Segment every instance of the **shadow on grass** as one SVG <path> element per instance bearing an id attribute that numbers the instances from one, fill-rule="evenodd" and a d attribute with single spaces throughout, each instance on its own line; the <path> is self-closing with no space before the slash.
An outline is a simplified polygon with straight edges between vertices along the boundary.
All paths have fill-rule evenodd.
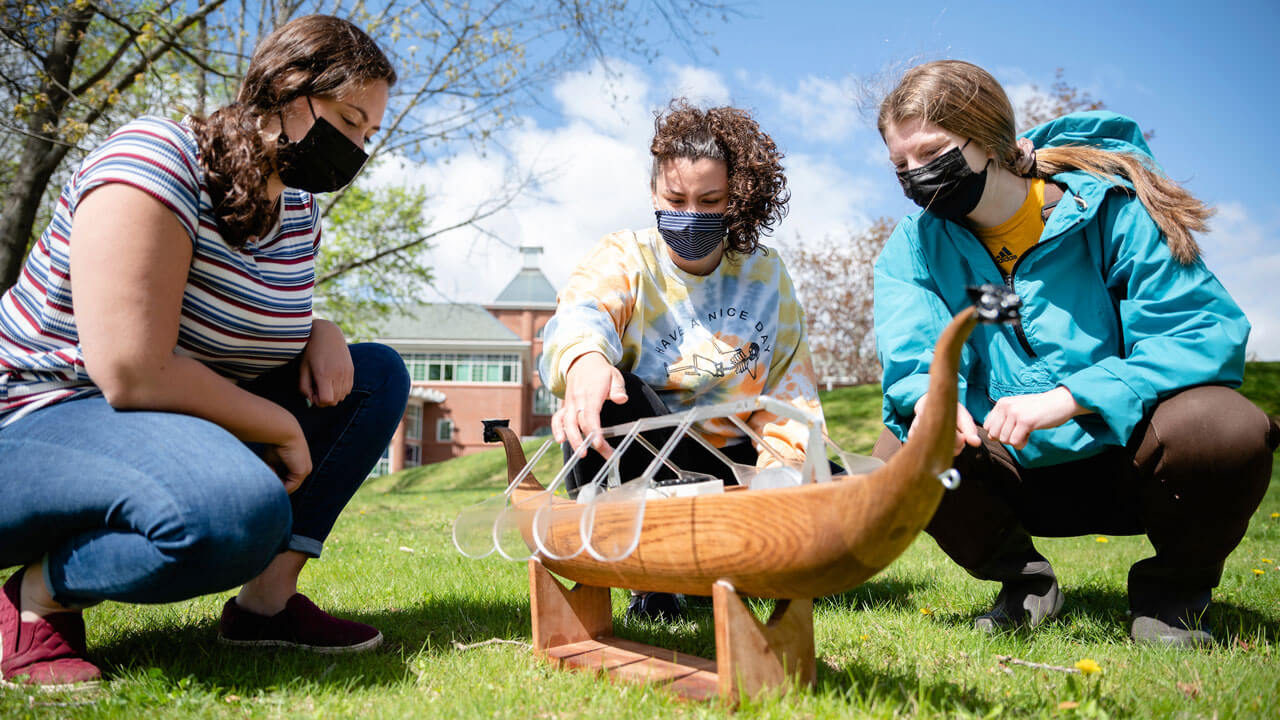
<path id="1" fill-rule="evenodd" d="M 932 585 L 932 581 L 925 579 L 912 579 L 896 577 L 875 578 L 855 588 L 839 594 L 815 599 L 815 609 L 826 607 L 838 609 L 858 610 L 880 608 L 903 611 L 908 610 L 915 611 L 916 603 L 912 599 L 913 594 Z"/>
<path id="2" fill-rule="evenodd" d="M 1044 714 L 1045 709 L 1039 700 L 1030 700 L 1021 704 L 1008 698 L 989 697 L 986 690 L 945 678 L 947 673 L 934 670 L 925 672 L 913 665 L 902 664 L 891 657 L 879 663 L 863 662 L 857 659 L 836 668 L 819 661 L 815 691 L 819 693 L 837 693 L 860 699 L 852 704 L 857 707 L 906 708 L 905 714 L 912 716 L 939 713 L 947 717 L 966 716 L 982 717 L 997 716 L 1023 717 Z M 1112 698 L 1104 696 L 1097 699 L 1099 709 L 1103 711 L 1101 717 L 1129 715 L 1123 705 Z"/>
<path id="3" fill-rule="evenodd" d="M 366 687 L 401 683 L 412 671 L 406 661 L 420 651 L 436 656 L 457 652 L 452 643 L 473 643 L 496 637 L 528 641 L 530 622 L 528 600 L 514 598 L 498 601 L 443 601 L 383 612 L 343 614 L 347 618 L 376 626 L 384 633 L 384 643 L 375 651 L 353 654 L 320 654 L 285 648 L 233 648 L 217 643 L 217 620 L 176 627 L 169 625 L 126 635 L 90 650 L 109 677 L 154 676 L 158 673 L 167 678 L 183 678 L 214 691 L 232 689 L 243 692 L 310 683 L 333 687 Z"/>
<path id="4" fill-rule="evenodd" d="M 915 708 L 917 713 L 930 708 L 946 708 L 949 713 L 986 716 L 996 705 L 973 689 L 956 682 L 940 678 L 930 682 L 917 675 L 914 667 L 868 663 L 855 660 L 836 668 L 819 661 L 815 691 L 820 693 L 835 692 L 860 698 L 859 704 L 869 707 L 902 707 Z"/>
<path id="5" fill-rule="evenodd" d="M 528 599 L 520 597 L 497 600 L 456 599 L 432 601 L 398 610 L 352 614 L 347 617 L 381 628 L 387 641 L 376 651 L 354 655 L 322 655 L 283 649 L 244 650 L 217 645 L 216 621 L 205 620 L 189 625 L 169 624 L 126 634 L 92 649 L 110 678 L 162 677 L 165 683 L 212 693 L 249 693 L 289 687 L 356 688 L 399 685 L 424 668 L 414 656 L 424 652 L 428 664 L 458 652 L 452 643 L 474 643 L 497 637 L 528 642 L 530 624 Z M 868 707 L 901 705 L 985 715 L 1007 700 L 984 696 L 984 691 L 917 668 L 909 655 L 900 658 L 854 659 L 834 667 L 827 658 L 818 659 L 818 692 L 832 691 L 862 698 Z M 1068 589 L 1068 602 L 1060 619 L 1042 629 L 1082 643 L 1127 642 L 1126 594 L 1117 588 Z M 636 621 L 614 614 L 615 633 L 622 637 L 707 658 L 716 656 L 711 604 L 693 602 L 684 620 L 673 623 Z M 1209 618 L 1222 644 L 1276 642 L 1280 635 L 1280 624 L 1274 611 L 1215 602 Z M 817 604 L 856 610 L 889 606 L 909 613 L 915 607 L 902 599 L 928 582 L 890 578 L 873 581 L 840 595 L 819 599 Z M 756 617 L 767 617 L 773 601 L 751 600 Z M 973 617 L 957 615 L 943 622 L 967 627 Z"/>
<path id="6" fill-rule="evenodd" d="M 1127 592 L 1117 588 L 1086 587 L 1077 589 L 1067 588 L 1065 603 L 1057 624 L 1067 627 L 1066 637 L 1084 641 L 1096 639 L 1096 635 L 1089 632 L 1089 625 L 1115 628 L 1118 633 L 1127 638 L 1131 620 Z M 1208 627 L 1221 645 L 1235 644 L 1239 641 L 1248 643 L 1280 641 L 1280 619 L 1273 608 L 1262 608 L 1219 601 L 1210 603 L 1206 618 Z M 1081 628 L 1078 632 L 1071 628 Z"/>

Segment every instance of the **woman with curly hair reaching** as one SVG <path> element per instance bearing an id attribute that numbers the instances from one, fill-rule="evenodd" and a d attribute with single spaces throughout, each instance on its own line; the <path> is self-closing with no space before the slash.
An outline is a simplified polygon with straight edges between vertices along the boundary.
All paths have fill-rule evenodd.
<path id="1" fill-rule="evenodd" d="M 236 101 L 203 120 L 137 119 L 121 128 L 90 154 L 65 186 L 50 224 L 27 259 L 21 279 L 0 301 L 0 567 L 22 565 L 0 592 L 0 657 L 4 681 L 55 687 L 96 681 L 100 671 L 87 659 L 82 608 L 98 602 L 166 603 L 243 586 L 223 607 L 219 640 L 236 646 L 292 646 L 328 653 L 373 649 L 383 638 L 374 627 L 332 617 L 296 590 L 303 564 L 319 555 L 329 530 L 392 436 L 405 404 L 409 381 L 402 361 L 385 345 L 348 345 L 336 324 L 313 318 L 314 261 L 320 242 L 319 209 L 314 196 L 349 184 L 366 159 L 361 147 L 379 127 L 396 74 L 384 54 L 364 32 L 345 20 L 314 14 L 287 23 L 259 43 Z"/>
<path id="2" fill-rule="evenodd" d="M 541 372 L 545 384 L 565 401 L 551 421 L 554 437 L 569 449 L 603 426 L 761 394 L 777 397 L 822 418 L 801 308 L 781 258 L 759 242 L 785 214 L 788 197 L 779 150 L 746 111 L 730 107 L 698 109 L 680 100 L 658 115 L 650 150 L 652 157 L 650 189 L 657 225 L 643 230 L 614 232 L 602 239 L 576 269 L 558 298 L 558 310 L 546 327 Z M 765 466 L 804 462 L 806 433 L 794 423 L 762 411 L 741 417 L 770 447 L 755 447 L 737 426 L 724 419 L 694 425 L 699 432 L 735 462 Z M 733 480 L 730 469 L 699 445 L 686 439 L 672 456 L 679 467 Z M 679 613 L 672 596 L 652 593 L 634 596 L 629 613 L 649 616 Z M 571 493 L 592 478 L 604 459 L 594 454 L 581 460 L 568 482 Z M 653 457 L 641 449 L 623 456 L 620 467 L 624 478 L 638 476 Z M 611 452 L 606 441 L 597 437 L 592 446 L 603 455 Z"/>

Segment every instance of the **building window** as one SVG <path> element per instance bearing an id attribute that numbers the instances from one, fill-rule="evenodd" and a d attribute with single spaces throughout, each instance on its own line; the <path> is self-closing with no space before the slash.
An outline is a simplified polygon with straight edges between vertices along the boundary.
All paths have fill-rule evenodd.
<path id="1" fill-rule="evenodd" d="M 452 442 L 455 430 L 454 425 L 452 420 L 448 418 L 443 418 L 437 421 L 436 430 L 436 438 L 438 442 Z"/>
<path id="2" fill-rule="evenodd" d="M 427 355 L 424 353 L 401 353 L 401 356 L 406 366 L 412 381 L 422 382 L 427 380 Z"/>
<path id="3" fill-rule="evenodd" d="M 420 443 L 422 436 L 422 406 L 415 403 L 411 403 L 407 405 L 405 412 L 405 438 L 408 443 Z"/>
<path id="4" fill-rule="evenodd" d="M 406 468 L 420 466 L 421 462 L 422 454 L 420 445 L 412 444 L 408 444 L 405 448 L 405 457 L 404 464 Z"/>
<path id="5" fill-rule="evenodd" d="M 369 473 L 369 477 L 380 477 L 389 473 L 390 463 L 390 444 L 384 450 L 381 456 Z"/>
<path id="6" fill-rule="evenodd" d="M 423 355 L 425 364 L 423 371 L 425 381 L 436 382 L 488 383 L 520 384 L 521 380 L 520 359 L 518 354 L 428 353 Z M 412 375 L 411 369 L 411 375 L 416 381 L 418 376 Z"/>
<path id="7" fill-rule="evenodd" d="M 539 386 L 534 393 L 533 413 L 536 415 L 549 415 L 553 414 L 561 407 L 562 403 L 561 399 L 557 397 L 545 386 Z"/>

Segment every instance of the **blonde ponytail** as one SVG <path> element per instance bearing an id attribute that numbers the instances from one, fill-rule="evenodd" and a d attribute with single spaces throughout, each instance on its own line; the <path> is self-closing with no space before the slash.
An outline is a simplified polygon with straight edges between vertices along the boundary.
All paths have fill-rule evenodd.
<path id="1" fill-rule="evenodd" d="M 1107 151 L 1083 145 L 1067 145 L 1036 149 L 1036 176 L 1046 178 L 1058 173 L 1079 170 L 1112 182 L 1119 178 L 1127 179 L 1133 186 L 1138 198 L 1164 235 L 1173 257 L 1183 264 L 1190 264 L 1198 259 L 1201 250 L 1191 232 L 1205 232 L 1208 227 L 1207 220 L 1215 212 L 1193 196 L 1179 184 L 1153 169 L 1139 155 Z"/>

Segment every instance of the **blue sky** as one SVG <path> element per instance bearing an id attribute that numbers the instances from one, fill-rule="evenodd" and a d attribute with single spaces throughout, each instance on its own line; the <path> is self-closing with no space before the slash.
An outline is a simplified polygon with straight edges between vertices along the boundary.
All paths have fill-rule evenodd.
<path id="1" fill-rule="evenodd" d="M 443 165 L 417 167 L 418 179 L 438 193 L 428 213 L 438 225 L 473 206 L 510 172 L 531 169 L 544 174 L 540 186 L 486 226 L 497 238 L 465 233 L 443 240 L 427 259 L 437 267 L 442 298 L 486 303 L 519 268 L 518 245 L 543 245 L 545 273 L 558 285 L 581 256 L 604 232 L 651 225 L 646 169 L 652 110 L 677 93 L 712 104 L 730 103 L 750 109 L 784 151 L 793 198 L 790 214 L 773 241 L 782 249 L 809 238 L 846 233 L 883 214 L 897 218 L 913 209 L 897 187 L 880 141 L 857 99 L 867 80 L 924 60 L 956 57 L 991 70 L 1017 103 L 1036 87 L 1048 88 L 1060 66 L 1067 81 L 1156 132 L 1151 148 L 1167 173 L 1220 210 L 1211 234 L 1202 239 L 1206 260 L 1255 323 L 1249 349 L 1258 358 L 1280 360 L 1280 305 L 1271 298 L 1280 272 L 1280 198 L 1267 181 L 1276 156 L 1280 17 L 1280 1 L 1258 2 L 1178 2 L 1086 4 L 990 2 L 945 3 L 761 2 L 742 5 L 743 16 L 699 23 L 709 34 L 690 52 L 675 42 L 660 43 L 664 54 L 648 65 L 611 60 L 605 69 L 593 64 L 569 72 L 551 88 L 541 108 L 527 107 L 523 126 L 500 139 L 509 152 L 465 155 Z"/>

